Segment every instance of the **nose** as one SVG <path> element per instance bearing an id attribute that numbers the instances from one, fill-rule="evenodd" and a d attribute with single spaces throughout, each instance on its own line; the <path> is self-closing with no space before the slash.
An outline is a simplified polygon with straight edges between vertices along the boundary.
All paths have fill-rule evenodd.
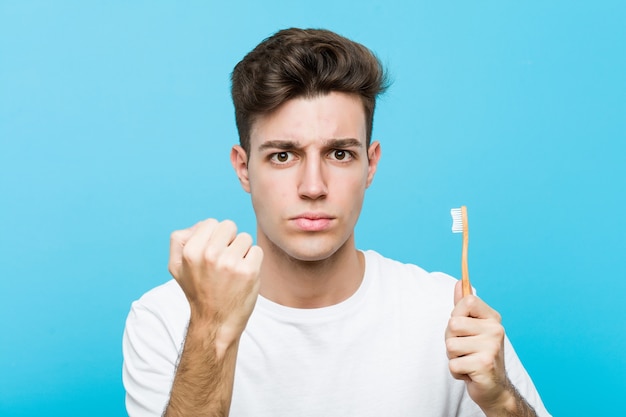
<path id="1" fill-rule="evenodd" d="M 300 179 L 298 186 L 298 192 L 301 198 L 314 200 L 323 198 L 328 194 L 328 190 L 325 175 L 325 171 L 322 160 L 319 156 L 307 157 L 301 167 Z"/>

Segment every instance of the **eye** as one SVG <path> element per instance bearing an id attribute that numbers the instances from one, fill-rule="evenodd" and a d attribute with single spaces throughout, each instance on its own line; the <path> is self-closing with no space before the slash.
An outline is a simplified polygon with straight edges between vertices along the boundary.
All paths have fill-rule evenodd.
<path id="1" fill-rule="evenodd" d="M 349 151 L 340 149 L 336 149 L 336 150 L 331 151 L 330 155 L 331 159 L 339 161 L 346 161 L 351 159 L 353 154 Z"/>
<path id="2" fill-rule="evenodd" d="M 281 164 L 289 162 L 292 157 L 292 156 L 291 152 L 287 152 L 285 151 L 283 152 L 279 152 L 272 154 L 270 158 L 272 162 Z"/>

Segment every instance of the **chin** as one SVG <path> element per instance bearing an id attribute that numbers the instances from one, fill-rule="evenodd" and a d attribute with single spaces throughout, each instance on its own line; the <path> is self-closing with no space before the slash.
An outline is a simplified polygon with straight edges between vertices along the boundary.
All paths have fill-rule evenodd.
<path id="1" fill-rule="evenodd" d="M 311 253 L 293 253 L 285 252 L 285 254 L 291 258 L 296 261 L 303 262 L 311 262 L 311 263 L 324 261 L 328 259 L 333 256 L 335 252 Z"/>
<path id="2" fill-rule="evenodd" d="M 282 252 L 290 258 L 297 261 L 304 262 L 318 262 L 327 260 L 335 255 L 345 247 L 346 241 L 340 244 L 333 242 L 316 242 L 306 241 L 301 243 L 294 239 L 294 241 L 290 241 L 288 245 L 276 245 L 276 249 Z"/>

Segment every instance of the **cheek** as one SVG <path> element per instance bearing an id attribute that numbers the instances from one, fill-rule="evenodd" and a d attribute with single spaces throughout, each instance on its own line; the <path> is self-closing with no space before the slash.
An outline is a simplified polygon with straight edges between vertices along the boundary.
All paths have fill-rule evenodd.
<path id="1" fill-rule="evenodd" d="M 347 209 L 352 213 L 360 211 L 363 201 L 366 188 L 366 179 L 361 176 L 353 176 L 345 176 L 336 182 L 334 189 L 331 193 L 332 197 L 336 202 L 341 201 L 341 205 Z"/>
<path id="2" fill-rule="evenodd" d="M 363 193 L 367 186 L 367 171 L 359 169 L 359 170 L 341 172 L 337 177 L 336 185 L 338 189 L 340 189 L 345 193 L 349 193 L 354 196 L 357 194 Z"/>
<path id="3" fill-rule="evenodd" d="M 259 176 L 254 178 L 254 181 L 251 181 L 251 190 L 252 200 L 255 210 L 272 209 L 276 208 L 289 197 L 289 185 L 285 180 L 274 176 Z"/>

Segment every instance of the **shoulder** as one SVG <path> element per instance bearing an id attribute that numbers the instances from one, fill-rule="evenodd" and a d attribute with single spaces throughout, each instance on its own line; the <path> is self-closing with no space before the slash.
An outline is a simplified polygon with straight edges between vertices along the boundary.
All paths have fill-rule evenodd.
<path id="1" fill-rule="evenodd" d="M 165 302 L 170 302 L 173 300 L 183 300 L 185 297 L 183 292 L 178 283 L 173 279 L 170 280 L 158 286 L 153 288 L 142 295 L 135 303 L 139 303 L 145 305 L 156 305 Z"/>
<path id="2" fill-rule="evenodd" d="M 172 280 L 152 289 L 133 302 L 127 318 L 122 342 L 123 362 L 122 380 L 126 391 L 126 404 L 129 415 L 154 415 L 160 415 L 166 404 L 175 372 L 176 362 L 183 342 L 189 315 L 189 307 L 183 292 L 176 281 Z"/>
<path id="3" fill-rule="evenodd" d="M 453 287 L 457 281 L 455 278 L 442 272 L 430 272 L 414 264 L 401 262 L 384 256 L 372 250 L 364 251 L 366 259 L 367 270 L 375 277 L 387 281 L 394 281 L 411 285 L 422 285 L 430 287 L 433 289 L 442 289 L 446 290 Z"/>
<path id="4" fill-rule="evenodd" d="M 366 273 L 378 293 L 390 295 L 399 300 L 405 300 L 412 305 L 418 302 L 423 305 L 437 305 L 442 307 L 444 311 L 451 311 L 453 304 L 454 285 L 458 281 L 451 276 L 442 272 L 430 272 L 416 265 L 399 261 L 385 257 L 374 251 L 369 250 L 364 252 L 366 259 Z"/>
<path id="5" fill-rule="evenodd" d="M 189 306 L 185 296 L 182 290 L 176 281 L 173 279 L 150 290 L 144 294 L 137 300 L 132 303 L 130 312 L 127 319 L 127 325 L 145 326 L 158 322 L 164 327 L 179 334 L 181 326 L 184 329 L 189 318 Z"/>

